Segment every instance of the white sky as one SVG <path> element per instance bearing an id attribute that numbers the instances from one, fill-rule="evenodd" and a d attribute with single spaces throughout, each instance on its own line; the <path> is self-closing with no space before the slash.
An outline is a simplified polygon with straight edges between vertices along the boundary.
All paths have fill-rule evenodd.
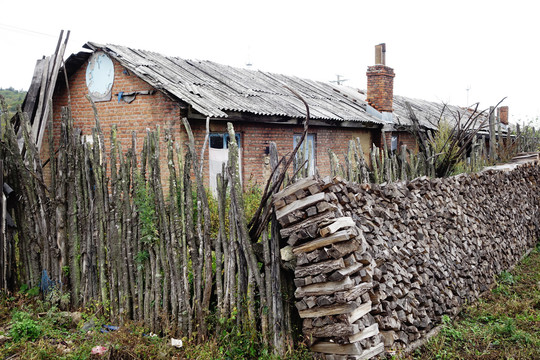
<path id="1" fill-rule="evenodd" d="M 66 55 L 79 51 L 86 41 L 124 45 L 188 59 L 210 60 L 224 64 L 241 67 L 250 61 L 256 69 L 325 81 L 335 80 L 338 73 L 348 80 L 345 85 L 366 88 L 366 66 L 374 64 L 374 46 L 384 41 L 387 45 L 387 64 L 395 69 L 394 94 L 464 106 L 467 102 L 467 87 L 469 103 L 479 102 L 482 109 L 495 104 L 506 96 L 503 105 L 509 105 L 511 122 L 527 122 L 540 116 L 540 47 L 539 4 L 530 0 L 497 1 L 444 1 L 278 0 L 264 1 L 260 0 L 132 1 L 96 0 L 92 1 L 28 0 L 3 2 L 0 8 L 0 87 L 29 88 L 36 59 L 53 53 L 61 29 L 72 30 Z"/>

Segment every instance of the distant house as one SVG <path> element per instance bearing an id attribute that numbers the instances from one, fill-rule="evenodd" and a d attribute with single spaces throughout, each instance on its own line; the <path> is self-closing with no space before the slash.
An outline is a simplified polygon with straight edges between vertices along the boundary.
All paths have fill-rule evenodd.
<path id="1" fill-rule="evenodd" d="M 206 118 L 210 118 L 210 139 L 205 174 L 209 186 L 214 186 L 215 176 L 227 155 L 226 122 L 233 122 L 240 148 L 242 177 L 244 183 L 263 182 L 269 174 L 268 147 L 270 142 L 276 142 L 280 155 L 290 152 L 301 134 L 305 110 L 303 103 L 284 87 L 285 85 L 299 93 L 309 105 L 311 116 L 310 127 L 307 140 L 312 150 L 308 155 L 312 163 L 311 172 L 316 168 L 322 176 L 330 173 L 329 149 L 340 155 L 347 153 L 349 139 L 360 138 L 366 158 L 373 143 L 381 147 L 383 128 L 389 148 L 395 149 L 403 143 L 410 149 L 416 149 L 415 137 L 410 133 L 412 116 L 418 117 L 421 130 L 435 129 L 443 105 L 393 95 L 394 70 L 385 65 L 385 49 L 383 44 L 376 46 L 376 65 L 369 67 L 367 73 L 367 92 L 340 85 L 222 65 L 209 61 L 187 60 L 117 45 L 105 45 L 89 42 L 83 47 L 88 50 L 71 55 L 66 61 L 57 79 L 53 99 L 54 136 L 58 145 L 61 107 L 68 105 L 69 92 L 75 126 L 81 129 L 83 135 L 91 135 L 95 115 L 86 96 L 90 96 L 96 104 L 102 129 L 106 135 L 106 146 L 111 126 L 116 123 L 120 140 L 125 148 L 131 145 L 131 134 L 135 133 L 137 140 L 137 150 L 141 150 L 146 128 L 170 129 L 176 140 L 185 141 L 185 133 L 180 118 L 187 118 L 194 131 L 197 146 L 203 146 Z M 43 158 L 48 158 L 48 146 L 42 145 Z M 163 176 L 167 176 L 166 159 L 163 159 Z M 467 110 L 454 107 L 449 109 L 463 112 Z M 67 76 L 68 86 L 63 71 Z"/>

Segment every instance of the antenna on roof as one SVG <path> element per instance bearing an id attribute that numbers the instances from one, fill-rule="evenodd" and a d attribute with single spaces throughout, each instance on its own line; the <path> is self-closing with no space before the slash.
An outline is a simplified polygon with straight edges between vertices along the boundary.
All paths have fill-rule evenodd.
<path id="1" fill-rule="evenodd" d="M 335 75 L 337 76 L 337 80 L 331 81 L 329 82 L 336 83 L 338 85 L 342 85 L 343 82 L 348 81 L 348 79 L 344 79 L 343 80 L 342 75 Z"/>
<path id="2" fill-rule="evenodd" d="M 471 85 L 468 85 L 467 89 L 466 87 L 467 95 L 466 106 L 468 109 L 469 105 L 469 90 L 471 89 Z"/>
<path id="3" fill-rule="evenodd" d="M 248 45 L 248 49 L 247 53 L 248 51 L 247 58 L 246 67 L 250 68 L 253 65 L 251 61 L 251 56 L 250 56 L 251 51 L 251 47 L 249 46 Z"/>

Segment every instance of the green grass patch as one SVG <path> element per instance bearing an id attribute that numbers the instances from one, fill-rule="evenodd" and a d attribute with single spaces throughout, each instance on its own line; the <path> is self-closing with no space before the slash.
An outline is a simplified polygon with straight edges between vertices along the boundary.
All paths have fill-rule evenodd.
<path id="1" fill-rule="evenodd" d="M 225 359 L 251 359 L 280 360 L 260 340 L 258 334 L 247 334 L 236 328 L 233 321 L 229 324 L 223 323 L 224 329 L 219 337 L 210 339 L 201 344 L 183 337 L 183 348 L 176 348 L 171 345 L 171 337 L 165 334 L 161 336 L 150 336 L 150 331 L 140 324 L 132 322 L 126 324 L 116 331 L 101 332 L 102 326 L 111 323 L 106 319 L 95 316 L 95 309 L 89 308 L 82 312 L 71 312 L 61 311 L 49 302 L 38 300 L 37 296 L 30 296 L 27 291 L 20 291 L 17 295 L 11 296 L 0 295 L 0 359 L 179 359 L 195 359 L 202 360 Z M 302 360 L 313 359 L 306 347 L 301 345 L 287 351 L 283 359 Z M 108 349 L 103 355 L 92 355 L 92 349 L 97 346 L 103 346 Z"/>

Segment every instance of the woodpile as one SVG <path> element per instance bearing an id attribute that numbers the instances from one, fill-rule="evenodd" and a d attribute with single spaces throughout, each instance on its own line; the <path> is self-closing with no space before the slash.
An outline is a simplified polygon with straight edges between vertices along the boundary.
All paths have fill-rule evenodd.
<path id="1" fill-rule="evenodd" d="M 438 179 L 423 177 L 407 182 L 374 185 L 349 183 L 338 177 L 306 178 L 275 195 L 274 202 L 277 218 L 282 227 L 280 231 L 296 257 L 295 280 L 296 307 L 303 322 L 303 333 L 312 339 L 311 349 L 323 359 L 367 359 L 380 353 L 385 349 L 404 347 L 421 337 L 439 323 L 443 314 L 455 315 L 463 304 L 473 301 L 493 284 L 494 276 L 514 265 L 527 250 L 534 246 L 539 236 L 539 165 L 525 164 L 510 172 L 496 171 Z"/>
<path id="2" fill-rule="evenodd" d="M 341 190 L 343 185 L 338 178 L 332 179 L 328 177 L 321 180 L 310 177 L 297 182 L 276 195 L 274 201 L 276 216 L 282 227 L 281 236 L 288 239 L 288 243 L 296 257 L 295 284 L 297 288 L 295 292 L 296 306 L 303 321 L 303 332 L 312 339 L 311 351 L 318 353 L 325 354 L 327 359 L 347 358 L 352 359 L 368 358 L 382 352 L 384 348 L 375 319 L 370 313 L 372 305 L 369 293 L 372 289 L 371 279 L 375 265 L 374 259 L 367 254 L 368 243 L 353 217 L 345 215 L 340 202 L 352 202 Z"/>

